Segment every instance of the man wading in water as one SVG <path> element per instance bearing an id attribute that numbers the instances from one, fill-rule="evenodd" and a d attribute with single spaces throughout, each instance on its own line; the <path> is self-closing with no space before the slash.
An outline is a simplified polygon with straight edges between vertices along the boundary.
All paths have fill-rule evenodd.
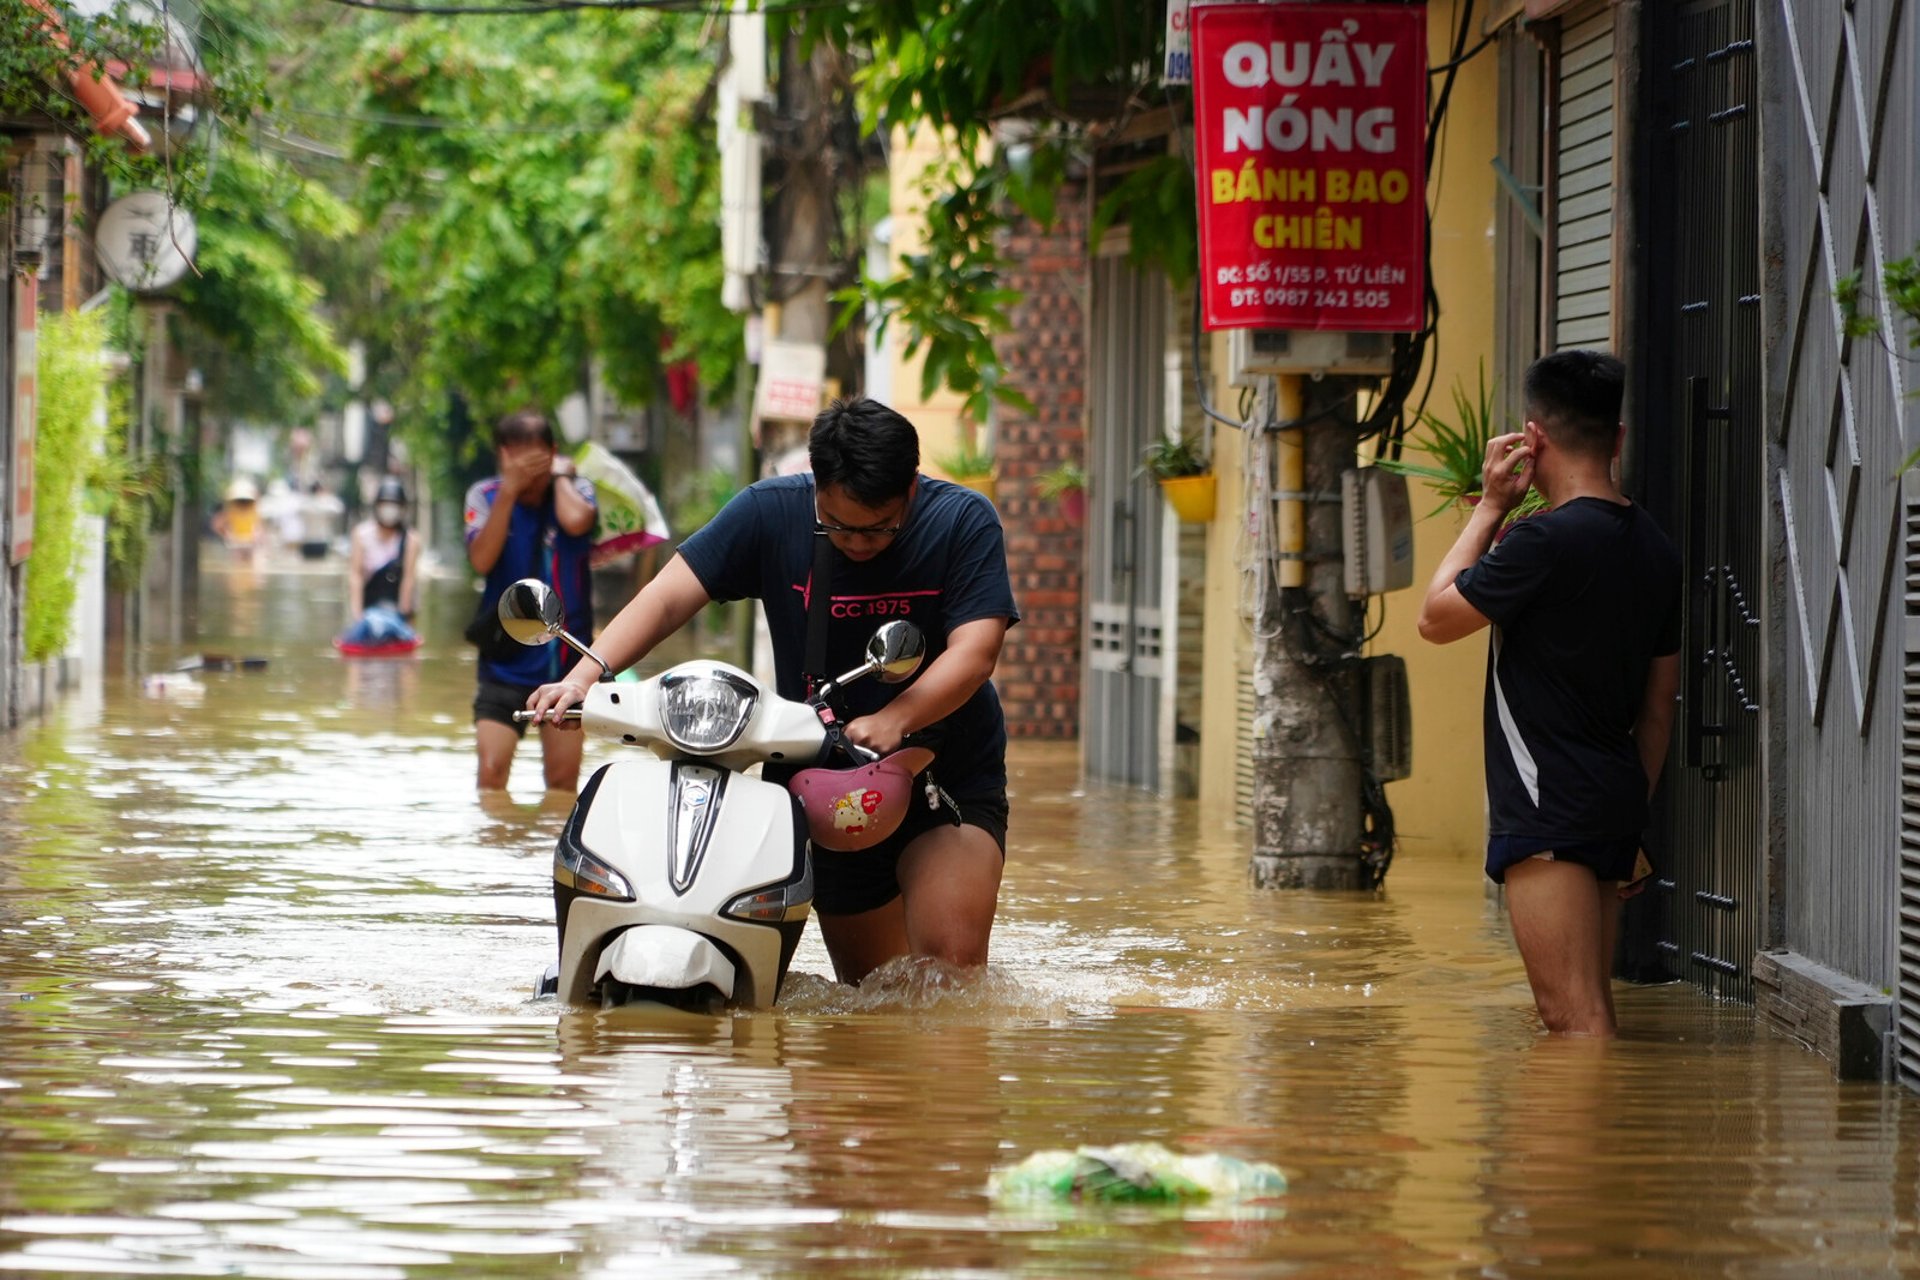
<path id="1" fill-rule="evenodd" d="M 1488 441 L 1481 501 L 1428 587 L 1418 625 L 1423 638 L 1444 645 L 1492 627 L 1483 716 L 1489 829 L 1486 875 L 1505 886 L 1511 925 L 1541 1017 L 1549 1031 L 1604 1036 L 1617 1031 L 1610 980 L 1621 896 L 1649 874 L 1639 841 L 1666 753 L 1678 685 L 1681 594 L 1679 556 L 1652 518 L 1622 495 L 1612 473 L 1625 430 L 1619 421 L 1625 369 L 1616 358 L 1591 351 L 1564 351 L 1540 359 L 1527 371 L 1525 429 Z M 1496 543 L 1496 533 L 1532 485 L 1547 499 L 1549 510 L 1516 522 Z"/>
<path id="2" fill-rule="evenodd" d="M 990 680 L 1008 627 L 1017 620 L 1000 524 L 991 502 L 968 488 L 918 474 L 918 433 L 904 417 L 874 401 L 838 401 L 818 416 L 809 437 L 811 474 L 762 480 L 734 497 L 598 636 L 597 647 L 617 671 L 640 660 L 711 601 L 758 597 L 767 617 L 781 697 L 805 698 L 805 648 L 809 610 L 823 593 L 827 610 L 826 675 L 858 667 L 874 629 L 893 617 L 912 621 L 926 637 L 927 663 L 908 684 L 861 683 L 846 690 L 846 738 L 883 755 L 898 749 L 904 736 L 937 724 L 941 732 L 932 769 L 948 802 L 932 808 L 919 800 L 926 776 L 915 782 L 915 800 L 899 830 L 874 848 L 816 857 L 816 908 L 824 940 L 840 980 L 855 983 L 890 959 L 912 954 L 964 966 L 985 965 L 1005 853 L 1007 818 L 1004 716 Z M 537 688 L 526 705 L 551 717 L 580 701 L 601 674 L 598 663 L 583 658 L 561 681 Z M 769 765 L 762 776 L 781 782 L 794 771 Z"/>

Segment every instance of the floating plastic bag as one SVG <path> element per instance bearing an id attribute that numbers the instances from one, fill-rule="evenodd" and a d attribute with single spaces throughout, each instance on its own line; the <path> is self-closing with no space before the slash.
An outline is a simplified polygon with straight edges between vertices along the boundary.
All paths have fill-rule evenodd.
<path id="1" fill-rule="evenodd" d="M 1285 1193 L 1287 1185 L 1284 1175 L 1273 1165 L 1213 1154 L 1180 1155 L 1156 1143 L 1130 1143 L 1121 1145 L 1037 1152 L 1017 1164 L 995 1170 L 989 1178 L 988 1194 L 999 1202 L 1021 1204 L 1058 1203 L 1110 1203 L 1165 1204 L 1265 1199 Z"/>
<path id="2" fill-rule="evenodd" d="M 574 455 L 578 472 L 594 485 L 599 509 L 598 533 L 589 558 L 595 568 L 647 547 L 667 541 L 671 531 L 653 494 L 626 464 L 598 442 L 588 442 Z"/>

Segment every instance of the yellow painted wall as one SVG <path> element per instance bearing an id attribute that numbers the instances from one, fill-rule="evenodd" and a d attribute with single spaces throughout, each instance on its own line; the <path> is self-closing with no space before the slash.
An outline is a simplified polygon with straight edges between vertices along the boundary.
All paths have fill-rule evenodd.
<path id="1" fill-rule="evenodd" d="M 1478 637 L 1442 649 L 1421 641 L 1415 630 L 1419 599 L 1439 560 L 1457 536 L 1462 521 L 1450 512 L 1420 520 L 1437 502 L 1415 481 L 1416 585 L 1386 597 L 1387 618 L 1371 652 L 1402 655 L 1408 663 L 1412 710 L 1414 777 L 1388 786 L 1403 857 L 1476 851 L 1485 843 L 1480 719 L 1486 642 Z M 1431 409 L 1449 413 L 1455 379 L 1472 384 L 1484 357 L 1491 373 L 1495 318 L 1493 226 L 1499 191 L 1490 162 L 1497 151 L 1497 63 L 1491 47 L 1461 69 L 1455 83 L 1427 193 L 1433 217 L 1432 271 L 1442 310 Z M 1238 442 L 1227 430 L 1216 434 L 1221 514 L 1209 532 L 1205 688 L 1201 751 L 1201 813 L 1233 815 L 1234 769 L 1238 754 L 1236 705 L 1246 630 L 1238 615 L 1240 475 Z M 1430 62 L 1447 60 L 1456 4 L 1437 0 L 1429 6 Z M 1212 393 L 1215 407 L 1235 405 L 1237 394 L 1216 377 Z M 1214 368 L 1225 373 L 1224 336 L 1214 335 Z"/>
<path id="2" fill-rule="evenodd" d="M 893 362 L 893 407 L 916 425 L 921 441 L 922 469 L 930 474 L 945 475 L 936 461 L 960 446 L 965 428 L 961 397 L 941 386 L 929 397 L 921 395 L 922 359 L 905 355 L 906 331 L 903 324 L 889 325 L 884 340 Z M 889 155 L 889 208 L 893 228 L 890 252 L 896 267 L 905 255 L 920 252 L 924 246 L 925 197 L 920 185 L 928 169 L 948 154 L 939 132 L 923 126 L 911 132 L 893 130 Z"/>

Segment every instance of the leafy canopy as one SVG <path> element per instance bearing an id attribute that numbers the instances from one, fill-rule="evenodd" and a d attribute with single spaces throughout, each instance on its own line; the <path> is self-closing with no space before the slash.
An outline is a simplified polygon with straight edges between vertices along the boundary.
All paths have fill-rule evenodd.
<path id="1" fill-rule="evenodd" d="M 863 122 L 868 129 L 940 128 L 951 141 L 952 164 L 934 175 L 937 189 L 928 193 L 926 252 L 907 256 L 891 279 L 864 277 L 859 288 L 841 292 L 843 325 L 868 301 L 877 308 L 880 326 L 904 324 L 909 354 L 925 347 L 925 391 L 943 384 L 963 395 L 970 415 L 980 421 L 994 399 L 1025 405 L 1025 397 L 1007 383 L 992 342 L 1020 294 L 1001 283 L 1008 265 L 1000 245 L 1016 211 L 1047 225 L 1071 161 L 1138 113 L 1168 103 L 1156 75 L 1164 24 L 1162 8 L 1110 0 L 880 0 L 869 4 L 819 7 L 783 16 L 803 37 L 867 56 L 856 78 Z M 1096 211 L 1092 236 L 1123 220 L 1135 228 L 1128 252 L 1137 265 L 1157 265 L 1178 283 L 1191 274 L 1198 255 L 1190 168 L 1176 155 L 1152 160 L 1105 196 Z M 1019 128 L 996 128 L 997 121 L 1018 115 Z"/>

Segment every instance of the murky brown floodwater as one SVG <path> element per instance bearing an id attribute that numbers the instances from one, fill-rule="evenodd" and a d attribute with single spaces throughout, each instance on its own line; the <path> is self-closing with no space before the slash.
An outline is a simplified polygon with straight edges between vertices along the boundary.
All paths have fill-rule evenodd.
<path id="1" fill-rule="evenodd" d="M 683 1023 L 557 1010 L 525 998 L 553 943 L 547 862 L 560 814 L 539 811 L 537 752 L 516 763 L 514 807 L 483 811 L 471 791 L 469 657 L 455 637 L 468 603 L 458 583 L 437 583 L 426 624 L 442 641 L 403 662 L 343 663 L 326 645 L 341 608 L 336 580 L 310 573 L 233 574 L 209 571 L 200 650 L 268 656 L 268 671 L 205 675 L 197 700 L 111 681 L 104 701 L 0 741 L 0 1271 L 81 1275 L 239 1275 L 317 1280 L 426 1276 L 1506 1276 L 1838 1276 L 1919 1268 L 1920 1106 L 1897 1090 L 1832 1084 L 1822 1062 L 1679 987 L 1622 992 L 1623 1041 L 1601 1046 L 1538 1037 L 1520 969 L 1470 862 L 1402 857 L 1381 898 L 1249 894 L 1237 840 L 1195 840 L 1193 808 L 1075 783 L 1072 757 L 1055 749 L 1018 751 L 1013 848 L 991 973 L 969 989 L 838 990 L 811 931 L 780 1011 Z M 1278 1162 L 1293 1184 L 1281 1203 L 1252 1209 L 1007 1211 L 986 1199 L 988 1171 L 1038 1149 L 1133 1139 Z"/>

